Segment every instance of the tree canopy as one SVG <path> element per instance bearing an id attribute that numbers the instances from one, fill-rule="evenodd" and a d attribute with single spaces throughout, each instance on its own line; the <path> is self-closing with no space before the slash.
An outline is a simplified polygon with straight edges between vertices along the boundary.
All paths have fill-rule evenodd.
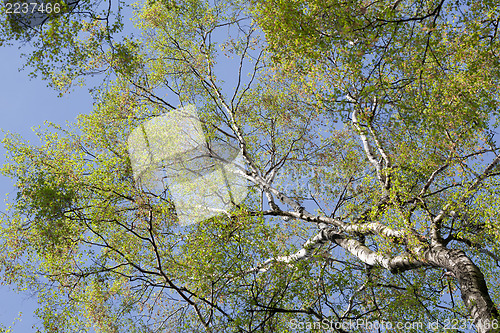
<path id="1" fill-rule="evenodd" d="M 9 154 L 1 172 L 14 180 L 17 192 L 2 217 L 0 263 L 2 282 L 35 292 L 39 302 L 40 331 L 55 332 L 310 332 L 365 332 L 380 328 L 392 332 L 465 331 L 500 332 L 500 219 L 500 159 L 498 141 L 500 64 L 498 60 L 500 9 L 498 1 L 342 1 L 332 0 L 176 1 L 148 0 L 132 6 L 133 17 L 122 18 L 125 3 L 94 4 L 78 0 L 70 10 L 32 29 L 17 30 L 7 21 L 1 26 L 0 41 L 31 43 L 25 63 L 62 93 L 89 75 L 104 74 L 103 83 L 90 89 L 95 99 L 94 109 L 67 128 L 53 123 L 37 130 L 42 145 L 30 144 L 14 133 L 2 140 Z M 245 165 L 235 170 L 248 184 L 243 201 L 231 196 L 232 207 L 202 221 L 182 222 L 171 182 L 160 189 L 137 179 L 130 147 L 129 136 L 147 122 L 195 105 L 208 148 L 239 152 Z M 123 29 L 123 20 L 133 19 L 135 34 Z M 159 162 L 157 170 L 165 172 L 166 166 Z M 192 184 L 193 193 L 203 184 Z"/>

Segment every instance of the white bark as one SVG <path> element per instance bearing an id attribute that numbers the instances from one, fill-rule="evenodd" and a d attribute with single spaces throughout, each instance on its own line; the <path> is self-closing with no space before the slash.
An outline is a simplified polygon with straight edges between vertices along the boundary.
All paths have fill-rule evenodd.
<path id="1" fill-rule="evenodd" d="M 483 275 L 481 271 L 463 251 L 448 249 L 440 246 L 425 251 L 424 257 L 431 265 L 444 268 L 453 273 L 456 278 L 460 288 L 462 300 L 468 309 L 472 319 L 473 319 L 478 332 L 483 333 L 500 332 L 500 329 L 494 329 L 495 325 L 500 325 L 500 315 L 495 305 L 489 295 L 488 289 Z"/>

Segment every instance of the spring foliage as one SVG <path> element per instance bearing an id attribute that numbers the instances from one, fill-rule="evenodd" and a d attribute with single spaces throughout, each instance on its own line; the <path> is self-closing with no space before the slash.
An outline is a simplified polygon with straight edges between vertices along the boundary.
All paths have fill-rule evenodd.
<path id="1" fill-rule="evenodd" d="M 1 172 L 14 180 L 17 192 L 9 201 L 8 212 L 2 216 L 0 266 L 3 282 L 36 292 L 39 302 L 39 331 L 56 332 L 94 331 L 99 332 L 296 332 L 290 322 L 308 323 L 312 331 L 321 331 L 320 321 L 340 324 L 360 318 L 372 322 L 430 322 L 471 319 L 482 333 L 489 331 L 498 318 L 500 247 L 498 146 L 496 133 L 500 71 L 498 29 L 500 14 L 497 1 L 317 1 L 295 0 L 206 2 L 199 0 L 180 1 L 144 1 L 133 6 L 134 35 L 122 33 L 122 17 L 112 15 L 116 8 L 99 8 L 81 1 L 75 11 L 50 20 L 37 30 L 11 31 L 7 23 L 0 29 L 0 41 L 32 40 L 33 50 L 25 62 L 62 93 L 87 75 L 103 73 L 106 79 L 92 90 L 96 106 L 68 128 L 52 124 L 37 130 L 42 145 L 31 144 L 11 133 L 3 139 L 9 157 Z M 180 227 L 168 189 L 155 191 L 134 181 L 127 150 L 127 138 L 132 130 L 147 120 L 188 104 L 197 104 L 208 143 L 224 142 L 240 148 L 246 160 L 250 195 L 231 210 L 197 224 Z M 489 328 L 479 327 L 488 320 Z"/>

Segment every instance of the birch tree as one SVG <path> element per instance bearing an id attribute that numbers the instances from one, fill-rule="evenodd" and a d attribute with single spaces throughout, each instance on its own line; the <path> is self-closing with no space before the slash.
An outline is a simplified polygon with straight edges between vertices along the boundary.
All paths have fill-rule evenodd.
<path id="1" fill-rule="evenodd" d="M 358 205 L 355 214 L 350 213 L 332 224 L 341 229 L 348 228 L 363 235 L 362 241 L 333 241 L 366 264 L 399 273 L 419 266 L 443 269 L 454 278 L 465 306 L 479 331 L 490 331 L 480 324 L 498 318 L 498 311 L 489 293 L 484 270 L 477 265 L 485 260 L 470 253 L 476 251 L 498 263 L 496 247 L 498 232 L 483 233 L 494 218 L 487 212 L 494 208 L 485 192 L 494 193 L 498 160 L 495 132 L 498 116 L 498 71 L 497 4 L 483 2 L 473 3 L 434 1 L 424 3 L 406 2 L 385 3 L 381 2 L 294 1 L 274 2 L 261 2 L 258 12 L 269 41 L 282 67 L 281 73 L 293 72 L 301 76 L 299 80 L 305 84 L 316 81 L 320 83 L 309 90 L 317 104 L 337 111 L 359 137 L 368 163 L 379 188 L 371 190 L 365 213 Z M 405 248 L 385 256 L 366 245 L 366 234 L 391 240 Z M 343 110 L 339 110 L 338 104 L 344 104 Z"/>
<path id="2" fill-rule="evenodd" d="M 367 332 L 380 328 L 391 332 L 498 331 L 500 228 L 498 216 L 499 160 L 496 131 L 498 112 L 498 3 L 485 1 L 470 3 L 439 1 L 420 2 L 304 1 L 207 2 L 195 0 L 185 2 L 149 1 L 135 5 L 134 22 L 142 37 L 127 37 L 118 42 L 108 38 L 109 47 L 89 47 L 79 75 L 100 70 L 108 74 L 109 81 L 94 89 L 95 108 L 68 128 L 51 123 L 37 131 L 42 145 L 34 145 L 11 133 L 2 141 L 10 154 L 2 172 L 14 180 L 17 191 L 2 219 L 0 266 L 4 282 L 35 293 L 39 301 L 40 331 L 171 332 Z M 244 165 L 235 170 L 248 186 L 246 196 L 204 220 L 179 224 L 181 217 L 168 178 L 160 188 L 137 180 L 130 151 L 130 135 L 142 125 L 191 105 L 196 107 L 207 147 L 219 147 L 240 153 Z M 106 22 L 97 18 L 84 24 L 91 45 L 96 46 L 93 35 L 106 30 Z M 67 72 L 53 70 L 50 75 L 55 82 Z"/>

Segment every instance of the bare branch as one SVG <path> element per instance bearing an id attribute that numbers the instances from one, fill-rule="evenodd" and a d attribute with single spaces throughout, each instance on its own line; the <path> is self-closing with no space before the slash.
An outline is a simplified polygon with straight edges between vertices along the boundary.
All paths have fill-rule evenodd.
<path id="1" fill-rule="evenodd" d="M 332 242 L 334 242 L 366 264 L 372 266 L 382 267 L 394 273 L 404 272 L 403 271 L 409 270 L 428 265 L 424 262 L 419 260 L 408 254 L 391 257 L 387 255 L 376 252 L 370 249 L 359 241 L 354 239 L 349 239 L 337 233 L 330 231 L 327 236 Z M 417 253 L 420 253 L 424 248 L 417 248 L 413 250 Z"/>
<path id="2" fill-rule="evenodd" d="M 438 174 L 446 169 L 449 165 L 448 163 L 447 163 L 435 170 L 431 175 L 422 189 L 418 195 L 419 197 L 425 194 L 434 180 L 437 175 Z"/>
<path id="3" fill-rule="evenodd" d="M 459 205 L 465 202 L 469 198 L 473 195 L 473 194 L 478 188 L 482 181 L 488 177 L 497 174 L 491 171 L 497 166 L 500 161 L 500 156 L 497 156 L 485 169 L 481 174 L 477 176 L 473 183 L 469 186 L 465 192 L 461 197 L 457 203 Z M 441 229 L 443 219 L 451 214 L 456 214 L 456 212 L 454 211 L 449 212 L 453 204 L 448 203 L 441 209 L 437 216 L 433 219 L 431 229 L 431 240 L 433 244 L 442 244 Z"/>
<path id="4" fill-rule="evenodd" d="M 322 229 L 320 232 L 306 242 L 302 249 L 291 255 L 271 258 L 251 269 L 244 272 L 243 275 L 259 272 L 266 272 L 273 264 L 281 262 L 288 264 L 308 259 L 312 256 L 315 250 L 319 248 L 328 241 L 334 242 L 366 264 L 372 266 L 382 267 L 387 269 L 394 273 L 396 273 L 417 268 L 427 264 L 409 255 L 401 255 L 392 257 L 375 252 L 357 240 L 344 237 L 332 229 Z M 414 249 L 416 253 L 421 251 L 423 247 Z"/>
<path id="5" fill-rule="evenodd" d="M 382 175 L 382 167 L 380 162 L 376 160 L 375 156 L 373 154 L 372 149 L 368 141 L 366 134 L 366 130 L 362 128 L 363 126 L 359 124 L 356 113 L 358 111 L 355 109 L 352 114 L 352 122 L 357 131 L 363 144 L 363 147 L 366 155 L 371 164 L 375 167 L 376 171 L 377 177 L 381 185 L 385 187 L 385 180 Z"/>
<path id="6" fill-rule="evenodd" d="M 365 289 L 366 289 L 367 285 L 369 281 L 368 280 L 364 282 L 362 286 L 361 286 L 353 293 L 349 299 L 347 308 L 342 315 L 340 319 L 341 320 L 345 318 L 349 313 L 352 310 L 354 302 L 354 299 L 357 295 L 359 293 Z"/>
<path id="7" fill-rule="evenodd" d="M 256 272 L 264 272 L 268 270 L 273 264 L 282 262 L 288 264 L 308 259 L 312 256 L 314 252 L 318 249 L 324 244 L 329 241 L 325 236 L 324 233 L 320 232 L 310 239 L 305 243 L 302 249 L 291 255 L 287 256 L 281 256 L 274 258 L 269 259 L 253 268 L 244 272 L 244 274 L 248 274 Z"/>

